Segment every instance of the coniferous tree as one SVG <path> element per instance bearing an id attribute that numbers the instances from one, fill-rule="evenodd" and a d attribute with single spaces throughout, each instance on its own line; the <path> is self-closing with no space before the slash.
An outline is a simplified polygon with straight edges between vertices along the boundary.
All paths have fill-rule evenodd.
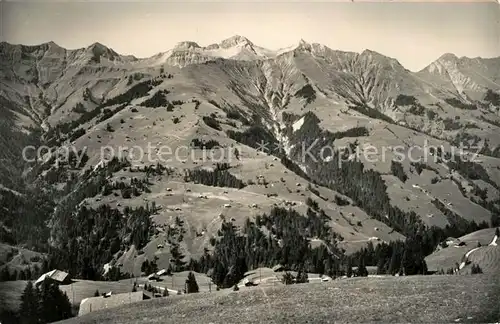
<path id="1" fill-rule="evenodd" d="M 40 292 L 40 300 L 41 318 L 44 323 L 49 323 L 61 320 L 68 318 L 72 316 L 71 305 L 68 298 L 66 294 L 60 291 L 59 287 L 54 283 L 48 281 L 44 281 L 41 285 Z"/>
<path id="2" fill-rule="evenodd" d="M 100 295 L 99 290 L 96 290 L 94 293 L 94 297 L 99 297 Z"/>
<path id="3" fill-rule="evenodd" d="M 385 274 L 386 272 L 386 266 L 387 264 L 386 259 L 383 258 L 379 258 L 377 264 L 377 275 Z"/>
<path id="4" fill-rule="evenodd" d="M 352 261 L 351 258 L 348 258 L 347 261 L 346 276 L 348 277 L 352 277 L 353 275 L 352 265 Z"/>
<path id="5" fill-rule="evenodd" d="M 293 279 L 294 279 L 293 275 L 289 272 L 288 271 L 283 274 L 281 282 L 282 281 L 285 285 L 289 285 L 293 284 Z"/>
<path id="6" fill-rule="evenodd" d="M 362 256 L 359 261 L 358 267 L 358 271 L 357 275 L 361 277 L 365 277 L 368 276 L 368 272 L 365 264 L 364 257 Z"/>
<path id="7" fill-rule="evenodd" d="M 188 277 L 186 281 L 187 293 L 197 293 L 199 292 L 199 288 L 194 274 L 193 272 L 189 272 Z"/>
<path id="8" fill-rule="evenodd" d="M 0 282 L 9 281 L 11 280 L 11 277 L 10 272 L 8 266 L 4 266 L 0 272 Z"/>
<path id="9" fill-rule="evenodd" d="M 299 271 L 297 275 L 296 282 L 297 283 L 309 283 L 308 276 L 307 272 L 302 269 L 300 270 Z"/>
<path id="10" fill-rule="evenodd" d="M 20 323 L 33 324 L 40 322 L 40 317 L 39 300 L 38 291 L 36 287 L 35 288 L 30 280 L 26 286 L 21 297 L 21 304 L 19 313 L 20 315 Z"/>

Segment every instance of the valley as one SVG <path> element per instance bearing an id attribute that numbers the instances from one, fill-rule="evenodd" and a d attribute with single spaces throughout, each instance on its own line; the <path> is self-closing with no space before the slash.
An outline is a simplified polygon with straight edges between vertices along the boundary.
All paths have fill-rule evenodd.
<path id="1" fill-rule="evenodd" d="M 376 281 L 383 288 L 390 279 L 407 289 L 412 280 L 428 280 L 419 275 L 448 270 L 462 261 L 465 248 L 438 247 L 449 238 L 489 245 L 500 222 L 500 58 L 472 59 L 445 54 L 420 72 L 410 72 L 395 59 L 370 50 L 357 53 L 340 51 L 302 40 L 290 48 L 277 51 L 265 50 L 244 37 L 236 36 L 205 46 L 184 41 L 167 51 L 145 59 L 119 54 L 99 42 L 82 49 L 67 50 L 52 42 L 31 46 L 0 43 L 0 93 L 2 121 L 0 140 L 0 239 L 1 269 L 4 282 L 34 280 L 52 268 L 68 272 L 73 279 L 93 284 L 141 279 L 161 269 L 180 274 L 191 270 L 212 280 L 215 287 L 230 288 L 240 283 L 247 271 L 281 264 L 290 270 L 341 278 L 354 267 L 373 267 L 379 275 L 401 275 Z M 497 246 L 485 246 L 470 254 L 470 264 L 457 272 L 468 277 L 472 265 L 481 267 L 486 276 L 497 270 Z M 305 290 L 299 294 L 330 294 L 330 288 L 310 286 L 272 289 L 269 294 L 285 294 L 286 289 Z M 447 276 L 428 276 L 444 285 L 460 279 Z M 355 279 L 333 284 L 334 290 L 361 283 Z M 222 290 L 215 299 L 235 294 Z M 431 308 L 428 320 L 440 318 Z M 454 320 L 455 314 L 446 313 L 446 319 Z M 377 319 L 392 320 L 391 314 Z M 137 320 L 132 315 L 122 322 Z M 374 313 L 365 320 L 377 320 Z M 27 154 L 27 144 L 34 148 Z"/>

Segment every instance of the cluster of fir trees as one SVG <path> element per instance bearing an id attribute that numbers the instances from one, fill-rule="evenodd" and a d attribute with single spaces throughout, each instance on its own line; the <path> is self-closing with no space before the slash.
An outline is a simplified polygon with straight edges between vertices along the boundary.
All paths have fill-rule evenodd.
<path id="1" fill-rule="evenodd" d="M 263 126 L 259 124 L 250 127 L 242 132 L 231 130 L 227 130 L 226 133 L 228 137 L 242 144 L 252 147 L 256 149 L 267 149 L 267 153 L 275 153 L 275 149 L 278 143 L 273 134 L 269 131 Z"/>
<path id="2" fill-rule="evenodd" d="M 392 160 L 391 163 L 391 173 L 395 176 L 402 182 L 405 183 L 408 178 L 401 163 L 397 161 Z"/>
<path id="3" fill-rule="evenodd" d="M 167 100 L 166 95 L 170 92 L 167 90 L 159 90 L 152 96 L 141 103 L 141 106 L 152 108 L 165 107 L 173 107 L 173 105 Z"/>
<path id="4" fill-rule="evenodd" d="M 218 286 L 227 288 L 233 286 L 243 278 L 245 272 L 260 267 L 271 267 L 280 263 L 290 270 L 326 274 L 333 276 L 341 275 L 341 261 L 342 253 L 335 244 L 338 238 L 329 228 L 326 223 L 328 219 L 324 213 L 314 211 L 309 209 L 308 214 L 304 216 L 292 209 L 274 208 L 271 213 L 257 216 L 254 223 L 247 218 L 245 226 L 240 230 L 228 221 L 223 223 L 216 239 L 212 241 L 214 244 L 213 253 L 209 254 L 207 250 L 198 262 L 191 262 L 190 267 L 197 271 L 204 272 L 211 270 L 211 277 Z M 324 244 L 312 249 L 309 238 L 316 237 L 323 240 Z M 261 229 L 265 227 L 265 232 Z"/>
<path id="5" fill-rule="evenodd" d="M 131 198 L 133 196 L 138 197 L 144 192 L 149 193 L 152 191 L 148 188 L 151 184 L 148 178 L 139 179 L 134 177 L 130 180 L 130 184 L 122 181 L 116 181 L 112 183 L 106 183 L 102 190 L 102 195 L 107 196 L 113 193 L 113 190 L 119 190 L 122 196 L 122 198 L 127 199 Z"/>
<path id="6" fill-rule="evenodd" d="M 23 269 L 18 270 L 14 268 L 13 272 L 8 265 L 4 265 L 0 271 L 0 282 L 6 281 L 27 280 L 33 280 L 37 279 L 40 275 L 44 273 L 42 268 L 36 264 L 32 266 L 28 266 Z"/>
<path id="7" fill-rule="evenodd" d="M 102 205 L 96 209 L 83 207 L 70 217 L 60 218 L 57 229 L 53 229 L 58 244 L 61 248 L 55 249 L 50 253 L 51 261 L 59 267 L 66 270 L 74 277 L 91 280 L 101 279 L 101 270 L 104 265 L 118 252 L 132 245 L 140 249 L 148 242 L 153 233 L 153 229 L 150 218 L 152 210 L 149 206 L 136 208 L 125 207 L 123 213 L 107 205 Z"/>
<path id="8" fill-rule="evenodd" d="M 186 266 L 186 262 L 184 260 L 184 256 L 181 250 L 180 244 L 183 240 L 184 236 L 186 232 L 184 226 L 184 221 L 180 217 L 176 216 L 175 221 L 175 226 L 167 228 L 167 239 L 170 246 L 170 250 L 171 258 L 169 267 L 169 271 L 180 271 L 184 270 Z"/>
<path id="9" fill-rule="evenodd" d="M 24 246 L 33 250 L 42 252 L 47 251 L 48 246 L 47 241 L 49 234 L 49 230 L 45 225 L 52 212 L 55 204 L 47 196 L 43 189 L 26 192 L 29 196 L 23 195 L 19 195 L 10 191 L 2 191 L 0 195 L 0 209 L 3 211 L 0 214 L 0 222 L 3 224 L 0 227 L 0 241 L 12 245 Z"/>
<path id="10" fill-rule="evenodd" d="M 307 272 L 306 272 L 301 269 L 301 271 L 300 269 L 295 277 L 291 272 L 285 271 L 281 279 L 281 282 L 286 285 L 294 284 L 307 283 L 309 282 L 308 276 Z"/>
<path id="11" fill-rule="evenodd" d="M 199 148 L 207 149 L 209 150 L 215 148 L 221 147 L 220 143 L 215 140 L 209 139 L 211 140 L 206 141 L 198 139 L 199 138 L 193 138 L 190 144 L 192 147 Z"/>
<path id="12" fill-rule="evenodd" d="M 377 274 L 400 275 L 423 275 L 428 274 L 427 266 L 425 260 L 426 253 L 422 239 L 421 234 L 417 234 L 412 237 L 408 237 L 405 241 L 392 241 L 388 243 L 383 242 L 374 247 L 370 241 L 366 248 L 359 251 L 348 257 L 350 265 L 358 265 L 358 272 L 362 267 L 373 266 L 377 267 Z M 368 273 L 363 271 L 367 275 Z"/>
<path id="13" fill-rule="evenodd" d="M 185 182 L 192 182 L 199 183 L 210 186 L 221 187 L 225 187 L 236 188 L 240 189 L 246 186 L 244 182 L 233 175 L 226 169 L 228 168 L 227 164 L 217 164 L 216 168 L 212 171 L 203 169 L 185 170 L 185 174 L 184 179 Z"/>
<path id="14" fill-rule="evenodd" d="M 72 317 L 72 307 L 67 295 L 60 290 L 57 284 L 46 281 L 42 282 L 39 288 L 35 287 L 30 280 L 26 286 L 21 297 L 21 304 L 19 312 L 19 322 L 29 324 L 39 324 L 50 323 L 66 319 Z"/>

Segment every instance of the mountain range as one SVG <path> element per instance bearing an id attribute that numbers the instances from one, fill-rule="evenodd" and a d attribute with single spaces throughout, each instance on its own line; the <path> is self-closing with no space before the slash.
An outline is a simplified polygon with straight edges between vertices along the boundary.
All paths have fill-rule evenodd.
<path id="1" fill-rule="evenodd" d="M 352 254 L 368 244 L 401 240 L 418 226 L 454 229 L 459 237 L 478 224 L 496 224 L 500 207 L 500 58 L 468 58 L 445 54 L 419 72 L 411 72 L 394 59 L 369 50 L 358 53 L 333 50 L 323 45 L 300 40 L 297 45 L 275 51 L 261 48 L 243 36 L 233 36 L 218 43 L 203 47 L 192 41 L 179 42 L 174 48 L 147 58 L 122 55 L 100 43 L 71 51 L 51 42 L 33 46 L 0 43 L 0 112 L 2 117 L 0 149 L 0 184 L 3 208 L 1 240 L 7 243 L 45 252 L 49 246 L 62 249 L 70 244 L 69 236 L 79 242 L 100 231 L 90 225 L 88 232 L 68 235 L 72 217 L 84 208 L 98 209 L 105 205 L 123 214 L 127 208 L 151 207 L 151 227 L 138 230 L 135 223 L 120 229 L 119 245 L 100 256 L 93 268 L 118 264 L 124 272 L 138 274 L 145 260 L 157 260 L 160 267 L 167 267 L 178 248 L 186 261 L 202 255 L 223 224 L 229 220 L 239 226 L 279 206 L 306 213 L 312 198 L 328 218 L 328 228 L 340 238 L 335 244 Z M 169 161 L 162 172 L 145 158 L 132 163 L 102 160 L 102 147 L 147 147 L 148 143 L 155 146 L 192 147 L 183 160 Z M 311 145 L 314 140 L 337 149 L 321 162 L 301 158 L 303 143 Z M 220 165 L 203 158 L 202 147 L 220 146 L 233 153 L 237 149 L 237 158 Z M 367 159 L 365 154 L 337 166 L 345 147 L 358 148 L 363 152 L 368 144 L 387 151 L 377 152 L 374 159 Z M 406 152 L 423 145 L 432 145 L 441 149 L 419 152 L 422 161 L 397 160 L 392 148 L 401 147 Z M 23 163 L 23 148 L 28 144 L 53 148 L 35 163 Z M 57 161 L 56 150 L 69 147 L 85 154 L 84 160 Z M 21 234 L 27 225 L 17 217 L 25 214 L 36 227 L 39 241 Z M 32 198 L 33 191 L 40 192 L 50 204 L 40 213 Z M 311 245 L 328 245 L 323 238 L 310 236 Z M 280 149 L 261 152 L 259 144 L 264 142 Z M 464 153 L 480 153 L 475 160 L 462 160 Z M 183 228 L 180 235 L 170 230 L 178 227 Z M 312 152 L 321 153 L 319 144 Z"/>

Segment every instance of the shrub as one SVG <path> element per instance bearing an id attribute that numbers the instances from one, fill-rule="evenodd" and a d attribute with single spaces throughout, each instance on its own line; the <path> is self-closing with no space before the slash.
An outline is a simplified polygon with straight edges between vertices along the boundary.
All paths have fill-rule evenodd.
<path id="1" fill-rule="evenodd" d="M 482 270 L 478 264 L 473 264 L 471 268 L 471 274 L 479 274 L 483 273 Z"/>

